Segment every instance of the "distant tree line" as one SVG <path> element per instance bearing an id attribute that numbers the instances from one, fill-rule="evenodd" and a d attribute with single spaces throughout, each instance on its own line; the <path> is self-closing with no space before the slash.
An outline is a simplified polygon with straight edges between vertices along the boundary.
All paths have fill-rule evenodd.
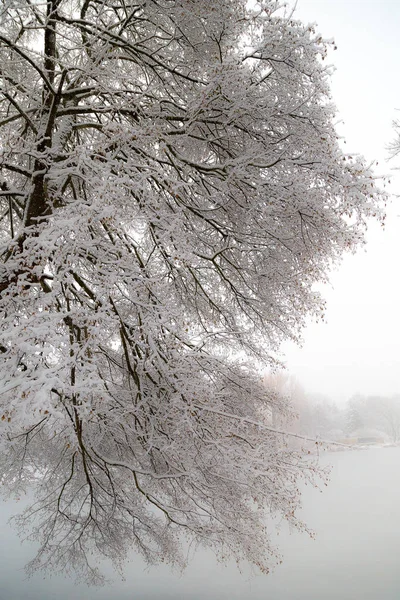
<path id="1" fill-rule="evenodd" d="M 339 405 L 328 397 L 321 394 L 308 394 L 295 378 L 283 373 L 266 377 L 266 384 L 287 398 L 287 410 L 284 418 L 289 429 L 298 434 L 323 440 L 337 441 L 341 440 L 374 438 L 393 443 L 400 442 L 400 394 L 389 396 L 372 395 L 368 396 L 356 394 L 350 397 L 344 405 Z"/>
<path id="2" fill-rule="evenodd" d="M 361 431 L 380 432 L 388 441 L 395 442 L 400 442 L 400 395 L 397 394 L 389 397 L 381 396 L 370 396 L 354 395 L 348 402 L 346 408 L 346 431 L 350 434 Z"/>

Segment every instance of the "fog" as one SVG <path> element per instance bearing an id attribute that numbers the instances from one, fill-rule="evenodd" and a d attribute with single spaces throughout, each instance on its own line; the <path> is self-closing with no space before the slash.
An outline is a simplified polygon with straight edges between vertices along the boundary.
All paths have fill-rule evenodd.
<path id="1" fill-rule="evenodd" d="M 347 151 L 362 154 L 375 164 L 375 173 L 389 175 L 388 191 L 391 195 L 385 230 L 371 222 L 369 228 L 366 247 L 356 254 L 345 257 L 341 265 L 331 273 L 329 285 L 321 287 L 327 306 L 324 322 L 314 323 L 310 322 L 303 335 L 304 343 L 302 349 L 289 343 L 284 346 L 287 367 L 310 392 L 321 393 L 342 404 L 354 394 L 373 395 L 389 395 L 399 393 L 398 374 L 400 367 L 398 348 L 400 326 L 398 306 L 399 283 L 395 267 L 399 251 L 400 227 L 398 197 L 400 190 L 398 157 L 388 162 L 388 145 L 394 140 L 393 121 L 399 118 L 400 98 L 400 81 L 397 76 L 399 52 L 398 29 L 400 14 L 400 3 L 395 0 L 384 0 L 378 3 L 371 0 L 298 0 L 296 15 L 306 22 L 316 22 L 323 37 L 335 39 L 337 50 L 329 55 L 329 62 L 336 68 L 332 78 L 332 96 L 338 111 L 338 127 Z"/>
<path id="2" fill-rule="evenodd" d="M 326 453 L 321 458 L 321 465 L 332 464 L 330 484 L 321 491 L 308 487 L 304 488 L 303 517 L 316 533 L 316 539 L 311 539 L 306 534 L 290 533 L 283 524 L 277 540 L 284 556 L 283 562 L 271 575 L 252 577 L 246 569 L 241 575 L 233 564 L 224 567 L 216 563 L 213 554 L 202 551 L 198 552 L 186 572 L 180 576 L 163 567 L 147 569 L 137 557 L 133 557 L 126 570 L 126 582 L 116 581 L 111 585 L 97 590 L 75 585 L 69 580 L 56 577 L 44 580 L 39 574 L 28 580 L 24 579 L 23 565 L 33 553 L 33 547 L 26 543 L 21 547 L 13 531 L 6 523 L 7 517 L 16 507 L 2 505 L 0 528 L 2 542 L 0 566 L 0 600 L 42 600 L 56 598 L 60 600 L 105 600 L 111 598 L 118 600 L 166 600 L 180 598 L 191 600 L 213 599 L 218 600 L 242 599 L 263 600 L 267 598 L 283 600 L 362 600 L 397 600 L 400 596 L 400 573 L 398 569 L 398 558 L 400 551 L 400 483 L 396 475 L 400 458 L 400 447 Z"/>

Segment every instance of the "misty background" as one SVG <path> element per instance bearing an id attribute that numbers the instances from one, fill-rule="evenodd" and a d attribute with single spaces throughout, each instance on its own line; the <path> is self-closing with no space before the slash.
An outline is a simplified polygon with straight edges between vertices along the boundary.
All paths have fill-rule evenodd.
<path id="1" fill-rule="evenodd" d="M 347 151 L 362 154 L 373 164 L 376 175 L 386 175 L 391 200 L 387 208 L 386 225 L 384 229 L 372 222 L 369 227 L 366 247 L 353 255 L 346 256 L 340 266 L 331 273 L 330 284 L 319 288 L 327 302 L 325 322 L 309 324 L 303 335 L 304 343 L 302 349 L 287 343 L 283 349 L 288 369 L 309 393 L 320 393 L 341 405 L 354 395 L 392 396 L 400 392 L 399 380 L 400 364 L 399 342 L 400 326 L 399 303 L 400 291 L 397 265 L 399 253 L 400 225 L 398 157 L 388 161 L 390 154 L 388 147 L 394 138 L 393 121 L 400 117 L 400 82 L 398 77 L 400 4 L 395 0 L 385 0 L 378 3 L 368 0 L 357 0 L 350 2 L 343 0 L 298 0 L 296 15 L 304 21 L 316 22 L 322 35 L 335 40 L 338 49 L 327 58 L 335 68 L 331 87 L 333 100 L 338 109 L 338 130 L 343 137 L 342 142 Z"/>

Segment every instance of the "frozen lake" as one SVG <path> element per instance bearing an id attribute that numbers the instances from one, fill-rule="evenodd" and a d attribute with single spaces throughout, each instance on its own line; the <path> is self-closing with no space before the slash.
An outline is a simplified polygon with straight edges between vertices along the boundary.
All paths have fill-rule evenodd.
<path id="1" fill-rule="evenodd" d="M 7 504 L 1 504 L 0 537 L 0 600 L 43 600 L 56 598 L 60 600 L 203 600 L 385 600 L 400 600 L 400 448 L 384 448 L 324 455 L 323 461 L 333 465 L 330 484 L 322 493 L 310 488 L 305 488 L 303 513 L 308 525 L 318 533 L 315 541 L 304 535 L 282 531 L 278 538 L 285 562 L 270 575 L 249 578 L 248 574 L 240 574 L 233 565 L 218 566 L 209 553 L 199 553 L 182 577 L 172 573 L 165 567 L 145 571 L 143 563 L 136 559 L 127 566 L 126 580 L 98 590 L 76 585 L 62 578 L 43 579 L 41 575 L 25 581 L 22 567 L 33 552 L 29 544 L 21 545 L 6 521 L 13 508 Z"/>

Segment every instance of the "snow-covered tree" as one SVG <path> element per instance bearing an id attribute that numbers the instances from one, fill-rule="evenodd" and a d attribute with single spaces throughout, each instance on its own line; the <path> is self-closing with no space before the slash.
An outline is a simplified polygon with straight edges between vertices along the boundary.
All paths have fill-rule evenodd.
<path id="1" fill-rule="evenodd" d="M 0 283 L 1 487 L 16 492 L 34 487 L 38 498 L 19 521 L 41 544 L 32 568 L 73 569 L 91 581 L 99 580 L 89 556 L 96 553 L 119 562 L 133 545 L 149 561 L 182 562 L 179 533 L 267 569 L 272 554 L 265 516 L 276 511 L 297 525 L 298 477 L 313 471 L 272 426 L 267 415 L 280 410 L 279 397 L 266 394 L 258 369 L 261 364 L 271 364 L 282 339 L 297 339 L 307 313 L 319 314 L 324 305 L 311 286 L 324 278 L 331 263 L 362 242 L 367 217 L 377 215 L 381 196 L 363 159 L 344 155 L 339 146 L 329 94 L 329 72 L 324 63 L 328 45 L 313 29 L 287 16 L 274 0 L 260 0 L 250 9 L 246 0 L 3 0 L 0 10 L 0 164 L 1 248 Z"/>
<path id="2" fill-rule="evenodd" d="M 366 404 L 365 397 L 361 396 L 357 394 L 353 396 L 348 400 L 346 408 L 346 429 L 348 436 L 361 429 L 369 425 L 367 416 L 368 412 L 366 408 Z"/>
<path id="3" fill-rule="evenodd" d="M 368 402 L 370 406 L 370 411 L 375 413 L 377 428 L 386 434 L 392 442 L 397 443 L 400 441 L 400 398 L 397 394 L 390 397 L 369 397 Z"/>
<path id="4" fill-rule="evenodd" d="M 348 432 L 352 434 L 356 433 L 366 437 L 366 434 L 375 436 L 380 433 L 385 435 L 386 439 L 396 443 L 400 441 L 400 398 L 397 394 L 389 397 L 381 396 L 355 396 L 348 401 L 347 407 L 348 421 L 349 425 Z"/>

